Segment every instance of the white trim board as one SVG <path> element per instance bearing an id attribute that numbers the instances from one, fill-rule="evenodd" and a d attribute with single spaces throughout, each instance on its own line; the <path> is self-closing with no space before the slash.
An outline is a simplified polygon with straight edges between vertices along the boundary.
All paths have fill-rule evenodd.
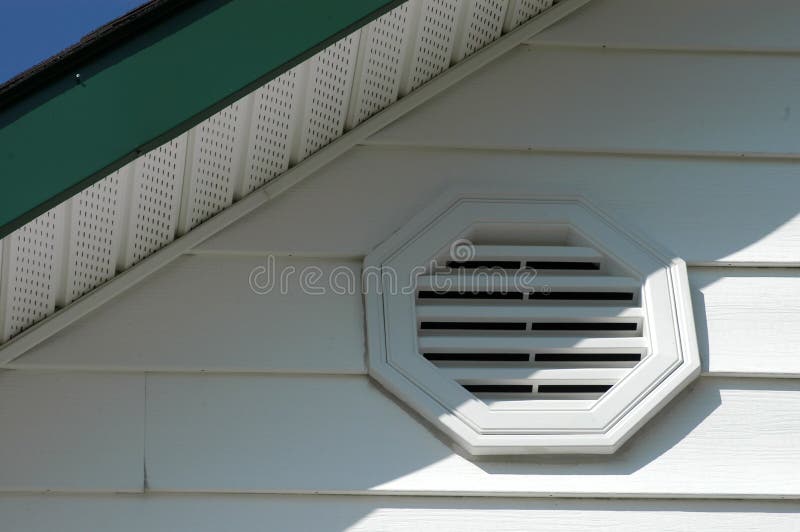
<path id="1" fill-rule="evenodd" d="M 290 188 L 384 127 L 517 46 L 591 1 L 589 0 L 565 0 L 478 51 L 337 139 L 327 146 L 225 210 L 203 223 L 136 265 L 85 296 L 18 335 L 0 347 L 0 367 L 12 361 L 26 351 L 129 288 L 214 234 Z"/>

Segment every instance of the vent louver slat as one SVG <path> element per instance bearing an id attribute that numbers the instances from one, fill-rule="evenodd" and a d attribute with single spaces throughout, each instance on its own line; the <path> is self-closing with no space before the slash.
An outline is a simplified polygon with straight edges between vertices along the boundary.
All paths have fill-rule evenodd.
<path id="1" fill-rule="evenodd" d="M 534 353 L 538 351 L 546 351 L 552 354 L 556 350 L 563 352 L 569 351 L 613 353 L 618 352 L 629 352 L 639 350 L 645 350 L 647 346 L 646 340 L 640 337 L 604 338 L 563 337 L 541 336 L 443 336 L 420 336 L 419 341 L 420 349 L 427 353 L 440 352 L 481 352 L 488 353 L 496 351 L 524 353 Z"/>
<path id="2" fill-rule="evenodd" d="M 604 268 L 604 256 L 594 248 L 581 246 L 472 245 L 466 260 L 448 260 L 445 268 L 419 277 L 416 312 L 420 353 L 445 375 L 479 398 L 513 397 L 522 400 L 576 400 L 597 399 L 627 375 L 646 353 L 647 343 L 643 335 L 643 310 L 635 304 L 641 284 L 637 279 L 622 275 L 611 275 Z M 631 302 L 631 306 L 619 306 L 619 300 Z M 547 304 L 548 300 L 564 303 L 555 306 Z M 540 276 L 539 268 L 547 271 Z"/>
<path id="3" fill-rule="evenodd" d="M 599 270 L 602 266 L 602 255 L 592 248 L 575 246 L 521 246 L 486 245 L 474 247 L 474 253 L 480 260 L 473 258 L 467 261 L 452 260 L 447 262 L 447 267 L 459 269 L 499 268 L 504 269 L 531 269 L 551 271 L 556 270 L 570 271 Z"/>
<path id="4" fill-rule="evenodd" d="M 467 292 L 472 291 L 482 291 L 501 292 L 522 291 L 527 293 L 540 292 L 544 294 L 551 292 L 617 292 L 634 293 L 640 286 L 636 280 L 627 277 L 605 276 L 562 276 L 536 275 L 531 277 L 523 276 L 515 279 L 514 276 L 504 275 L 500 272 L 480 271 L 468 276 L 455 274 L 426 275 L 418 277 L 418 286 L 420 290 Z"/>
<path id="5" fill-rule="evenodd" d="M 560 306 L 554 309 L 550 307 L 519 304 L 513 305 L 504 304 L 492 305 L 482 305 L 478 304 L 466 305 L 438 304 L 422 304 L 417 305 L 417 316 L 420 321 L 505 321 L 513 319 L 536 322 L 566 322 L 595 323 L 634 323 L 641 326 L 643 315 L 642 309 L 637 307 L 597 306 Z"/>
<path id="6" fill-rule="evenodd" d="M 476 245 L 472 247 L 474 257 L 485 259 L 516 260 L 563 261 L 573 261 L 602 262 L 603 255 L 593 248 L 580 246 L 533 246 L 511 245 Z"/>
<path id="7" fill-rule="evenodd" d="M 445 375 L 462 384 L 530 384 L 539 385 L 543 384 L 574 385 L 591 385 L 595 384 L 604 385 L 612 384 L 625 376 L 629 370 L 625 368 L 529 368 L 507 367 L 503 368 L 479 367 L 453 367 L 440 369 Z"/>

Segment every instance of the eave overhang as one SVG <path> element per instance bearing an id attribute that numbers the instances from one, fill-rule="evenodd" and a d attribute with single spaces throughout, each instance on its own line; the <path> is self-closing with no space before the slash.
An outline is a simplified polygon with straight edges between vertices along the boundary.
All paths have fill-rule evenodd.
<path id="1" fill-rule="evenodd" d="M 191 2 L 176 0 L 182 7 L 163 14 L 165 18 L 137 26 L 137 33 L 124 39 L 100 38 L 94 50 L 83 47 L 80 56 L 71 55 L 46 67 L 57 74 L 45 83 L 30 84 L 30 93 L 20 89 L 5 92 L 0 103 L 0 238 L 139 156 L 188 129 L 322 49 L 403 2 L 396 0 L 350 0 L 341 3 L 322 0 L 198 0 Z M 37 80 L 48 76 L 39 69 Z"/>

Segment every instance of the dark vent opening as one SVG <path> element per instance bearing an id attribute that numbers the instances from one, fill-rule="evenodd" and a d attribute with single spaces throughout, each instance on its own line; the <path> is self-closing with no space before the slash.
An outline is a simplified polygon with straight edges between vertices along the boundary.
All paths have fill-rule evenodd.
<path id="1" fill-rule="evenodd" d="M 529 355 L 521 353 L 424 353 L 423 355 L 428 361 L 466 362 L 529 362 Z"/>
<path id="2" fill-rule="evenodd" d="M 534 322 L 532 325 L 532 330 L 547 331 L 637 331 L 637 324 L 634 322 L 593 322 L 589 323 L 569 322 Z"/>
<path id="3" fill-rule="evenodd" d="M 535 353 L 535 361 L 540 362 L 626 362 L 633 361 L 637 362 L 641 360 L 641 354 L 639 353 L 542 353 Z"/>
<path id="4" fill-rule="evenodd" d="M 476 269 L 483 268 L 488 269 L 492 269 L 494 268 L 507 270 L 508 269 L 520 269 L 521 263 L 520 261 L 488 260 L 478 260 L 474 261 L 447 261 L 447 267 L 451 268 Z"/>
<path id="5" fill-rule="evenodd" d="M 526 268 L 543 269 L 574 270 L 600 270 L 600 263 L 590 262 L 562 261 L 526 261 Z"/>
<path id="6" fill-rule="evenodd" d="M 613 385 L 540 385 L 538 388 L 538 393 L 543 394 L 554 393 L 552 394 L 565 394 L 596 393 L 606 393 Z"/>
<path id="7" fill-rule="evenodd" d="M 632 301 L 634 297 L 633 292 L 577 292 L 573 291 L 553 292 L 545 292 L 537 291 L 530 293 L 529 298 L 533 300 L 584 300 L 601 301 L 616 300 Z"/>
<path id="8" fill-rule="evenodd" d="M 519 292 L 447 292 L 425 291 L 420 291 L 418 294 L 419 299 L 439 299 L 482 300 L 523 300 L 523 294 Z"/>
<path id="9" fill-rule="evenodd" d="M 481 330 L 522 331 L 526 330 L 527 324 L 524 322 L 439 322 L 425 321 L 420 324 L 421 330 Z"/>
<path id="10" fill-rule="evenodd" d="M 475 393 L 533 393 L 533 385 L 521 385 L 499 384 L 492 385 L 486 384 L 474 384 L 472 385 L 462 385 L 466 390 Z"/>

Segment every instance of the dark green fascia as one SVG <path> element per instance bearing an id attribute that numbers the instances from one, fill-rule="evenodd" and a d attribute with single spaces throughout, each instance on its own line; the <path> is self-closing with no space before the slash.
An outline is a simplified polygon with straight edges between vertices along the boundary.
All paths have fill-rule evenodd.
<path id="1" fill-rule="evenodd" d="M 0 110 L 0 238 L 152 148 L 185 131 L 232 102 L 402 2 L 397 0 L 200 0 L 111 49 L 98 51 L 79 65 Z"/>

